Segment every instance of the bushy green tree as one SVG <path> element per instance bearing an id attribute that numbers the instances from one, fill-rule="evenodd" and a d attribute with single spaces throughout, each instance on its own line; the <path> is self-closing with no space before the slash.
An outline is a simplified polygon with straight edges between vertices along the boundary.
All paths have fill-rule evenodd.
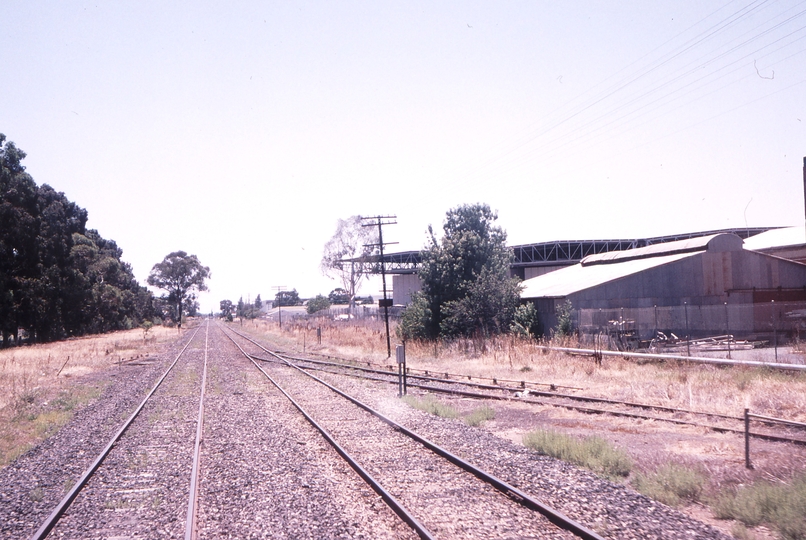
<path id="1" fill-rule="evenodd" d="M 330 309 L 331 303 L 328 298 L 320 294 L 313 298 L 308 301 L 306 308 L 308 314 L 313 314 L 320 311 Z"/>
<path id="2" fill-rule="evenodd" d="M 398 337 L 403 340 L 419 340 L 431 337 L 430 331 L 431 327 L 431 319 L 432 315 L 426 298 L 422 292 L 417 292 L 412 294 L 411 301 L 403 312 L 401 316 L 400 322 L 396 330 Z"/>
<path id="3" fill-rule="evenodd" d="M 203 291 L 207 290 L 205 282 L 210 275 L 210 268 L 202 265 L 196 255 L 189 255 L 183 251 L 178 251 L 168 254 L 161 262 L 154 265 L 148 277 L 148 284 L 166 291 L 168 295 L 168 300 L 176 307 L 175 320 L 181 329 L 181 319 L 186 307 L 189 313 L 194 312 L 197 306 L 194 291 Z"/>
<path id="4" fill-rule="evenodd" d="M 329 293 L 328 297 L 329 301 L 333 304 L 350 304 L 350 293 L 343 288 L 337 288 Z"/>
<path id="5" fill-rule="evenodd" d="M 508 275 L 513 253 L 506 245 L 506 233 L 494 223 L 498 216 L 485 204 L 459 206 L 447 212 L 442 238 L 438 240 L 429 226 L 430 243 L 422 253 L 422 262 L 419 274 L 423 284 L 423 294 L 431 314 L 428 332 L 429 337 L 465 335 L 481 332 L 486 335 L 508 331 L 519 301 L 519 283 Z"/>
<path id="6" fill-rule="evenodd" d="M 291 291 L 280 291 L 276 294 L 275 299 L 275 305 L 282 306 L 295 306 L 301 303 L 298 292 L 294 289 Z"/>
<path id="7" fill-rule="evenodd" d="M 233 308 L 233 303 L 229 300 L 221 300 L 220 303 L 221 317 L 229 321 L 233 320 L 232 312 Z"/>
<path id="8" fill-rule="evenodd" d="M 509 330 L 513 333 L 525 337 L 534 337 L 540 334 L 540 327 L 536 309 L 534 303 L 530 302 L 519 305 L 516 310 Z"/>

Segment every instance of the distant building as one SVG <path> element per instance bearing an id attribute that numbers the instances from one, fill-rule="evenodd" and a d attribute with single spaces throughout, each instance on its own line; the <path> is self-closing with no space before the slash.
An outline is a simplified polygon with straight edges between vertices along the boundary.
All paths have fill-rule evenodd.
<path id="1" fill-rule="evenodd" d="M 557 308 L 568 300 L 576 310 L 588 310 L 585 317 L 579 315 L 578 325 L 600 327 L 624 317 L 622 310 L 676 308 L 673 322 L 666 321 L 652 329 L 651 314 L 645 314 L 643 327 L 636 330 L 644 335 L 660 328 L 686 335 L 708 334 L 720 329 L 755 334 L 770 332 L 776 315 L 770 311 L 771 300 L 780 303 L 806 301 L 806 265 L 764 253 L 744 249 L 742 239 L 735 235 L 723 233 L 634 249 L 588 256 L 575 265 L 524 281 L 521 298 L 535 303 L 543 329 L 555 328 Z M 638 318 L 634 312 L 626 315 L 632 322 Z M 603 316 L 596 320 L 596 310 L 603 310 Z M 740 304 L 744 311 L 737 311 Z"/>

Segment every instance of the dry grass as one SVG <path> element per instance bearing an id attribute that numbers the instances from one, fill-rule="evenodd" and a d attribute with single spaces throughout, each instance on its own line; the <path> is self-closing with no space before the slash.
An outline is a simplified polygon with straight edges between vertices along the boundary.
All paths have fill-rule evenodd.
<path id="1" fill-rule="evenodd" d="M 177 339 L 177 330 L 154 326 L 145 337 L 142 328 L 45 344 L 0 349 L 0 466 L 5 465 L 63 425 L 70 419 L 76 407 L 98 397 L 103 389 L 99 385 L 87 385 L 80 377 L 147 355 L 155 350 L 158 344 Z"/>
<path id="2" fill-rule="evenodd" d="M 640 362 L 607 356 L 599 366 L 592 358 L 544 351 L 533 341 L 505 336 L 486 340 L 458 340 L 451 342 L 407 342 L 407 365 L 411 368 L 492 378 L 529 381 L 584 388 L 586 394 L 658 405 L 740 416 L 746 406 L 756 413 L 806 422 L 806 374 L 781 372 L 757 368 L 726 367 L 680 362 Z M 285 321 L 281 331 L 275 322 L 258 320 L 245 323 L 242 329 L 268 338 L 286 348 L 364 361 L 387 363 L 385 328 L 382 321 L 366 320 L 339 322 L 322 319 Z M 392 324 L 392 355 L 398 341 Z M 317 328 L 321 328 L 322 343 L 317 343 Z"/>
<path id="3" fill-rule="evenodd" d="M 682 362 L 638 361 L 606 356 L 599 365 L 592 358 L 542 351 L 535 342 L 509 337 L 486 340 L 460 340 L 448 343 L 407 343 L 407 363 L 409 368 L 498 379 L 544 383 L 582 388 L 583 394 L 741 417 L 746 406 L 754 413 L 806 422 L 806 374 L 756 368 L 726 367 Z M 654 423 L 609 419 L 605 428 L 574 412 L 554 408 L 551 412 L 529 413 L 531 419 L 540 416 L 539 425 L 551 425 L 582 438 L 610 429 L 605 435 L 629 449 L 636 465 L 635 482 L 656 497 L 683 505 L 684 510 L 725 530 L 730 530 L 731 524 L 716 519 L 701 507 L 702 501 L 709 502 L 740 485 L 747 486 L 767 477 L 787 482 L 803 474 L 804 468 L 797 449 L 754 442 L 754 461 L 763 465 L 751 472 L 744 469 L 741 438 L 725 434 L 712 434 L 699 428 L 672 428 Z M 298 320 L 284 322 L 282 330 L 273 322 L 257 321 L 243 325 L 243 329 L 277 343 L 281 348 L 391 365 L 394 360 L 387 359 L 384 327 L 381 321 Z M 773 537 L 761 527 L 750 530 L 739 521 L 732 523 L 736 537 L 765 539 Z M 751 360 L 772 361 L 772 350 L 753 350 Z M 522 442 L 523 436 L 515 428 L 503 435 Z M 796 534 L 788 536 L 783 528 L 775 527 L 779 535 L 791 538 L 802 538 Z M 399 342 L 392 326 L 392 349 Z M 679 461 L 674 468 L 664 468 L 663 463 Z M 322 344 L 316 342 L 317 328 L 321 328 Z M 563 342 L 561 346 L 576 346 L 570 342 Z"/>

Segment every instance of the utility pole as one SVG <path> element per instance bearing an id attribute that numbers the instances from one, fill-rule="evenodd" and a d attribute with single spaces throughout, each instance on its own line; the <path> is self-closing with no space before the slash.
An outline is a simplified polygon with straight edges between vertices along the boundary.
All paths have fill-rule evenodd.
<path id="1" fill-rule="evenodd" d="M 370 217 L 361 217 L 362 223 L 362 227 L 373 227 L 377 225 L 379 234 L 379 244 L 365 244 L 366 247 L 379 247 L 382 282 L 382 287 L 383 299 L 379 301 L 379 307 L 383 307 L 385 323 L 387 346 L 387 358 L 391 358 L 391 345 L 389 327 L 388 309 L 393 303 L 392 299 L 387 298 L 387 291 L 385 274 L 384 251 L 384 245 L 396 244 L 398 242 L 390 242 L 385 244 L 383 241 L 382 228 L 383 225 L 392 225 L 398 223 L 395 221 L 388 221 L 396 219 L 396 216 L 383 216 L 379 215 Z"/>
<path id="2" fill-rule="evenodd" d="M 282 297 L 277 295 L 281 292 L 286 290 L 286 286 L 273 286 L 272 289 L 277 291 L 277 294 L 275 296 L 278 300 L 278 312 L 279 324 L 280 330 L 282 327 L 282 320 L 281 311 Z"/>

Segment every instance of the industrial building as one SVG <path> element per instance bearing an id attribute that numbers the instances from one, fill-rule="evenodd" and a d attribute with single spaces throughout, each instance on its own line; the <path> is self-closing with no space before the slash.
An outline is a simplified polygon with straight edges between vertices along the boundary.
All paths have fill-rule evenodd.
<path id="1" fill-rule="evenodd" d="M 616 324 L 622 332 L 627 325 L 640 339 L 651 338 L 661 332 L 693 337 L 722 334 L 735 334 L 747 338 L 776 339 L 779 333 L 795 336 L 806 335 L 806 226 L 730 229 L 629 240 L 592 240 L 547 242 L 514 246 L 511 274 L 523 280 L 522 301 L 536 304 L 544 333 L 556 326 L 558 308 L 570 301 L 577 329 L 589 333 L 608 331 Z M 416 271 L 420 263 L 420 252 L 403 252 L 384 255 L 385 272 L 393 275 L 394 304 L 408 304 L 412 293 L 422 288 Z M 806 198 L 806 161 L 804 157 L 804 194 Z M 366 261 L 376 266 L 379 260 Z"/>
<path id="2" fill-rule="evenodd" d="M 730 233 L 745 239 L 773 230 L 768 227 L 750 228 L 714 230 L 645 238 L 625 239 L 569 240 L 552 241 L 512 246 L 513 257 L 510 270 L 512 276 L 525 280 L 577 264 L 585 257 L 592 255 L 639 248 L 722 233 Z M 410 302 L 411 294 L 422 289 L 417 273 L 421 260 L 420 251 L 401 252 L 384 254 L 385 273 L 393 275 L 393 297 L 395 305 L 406 305 Z M 377 270 L 379 257 L 349 261 L 355 264 L 365 264 L 371 272 Z"/>
<path id="3" fill-rule="evenodd" d="M 738 235 L 722 233 L 634 249 L 587 256 L 576 265 L 523 281 L 522 300 L 535 303 L 544 332 L 556 326 L 558 308 L 567 302 L 573 307 L 576 325 L 584 332 L 594 333 L 606 331 L 614 325 L 628 324 L 638 337 L 648 340 L 658 331 L 693 337 L 731 333 L 751 337 L 761 337 L 777 331 L 784 333 L 792 330 L 792 303 L 806 303 L 806 265 L 779 257 L 746 249 Z"/>

